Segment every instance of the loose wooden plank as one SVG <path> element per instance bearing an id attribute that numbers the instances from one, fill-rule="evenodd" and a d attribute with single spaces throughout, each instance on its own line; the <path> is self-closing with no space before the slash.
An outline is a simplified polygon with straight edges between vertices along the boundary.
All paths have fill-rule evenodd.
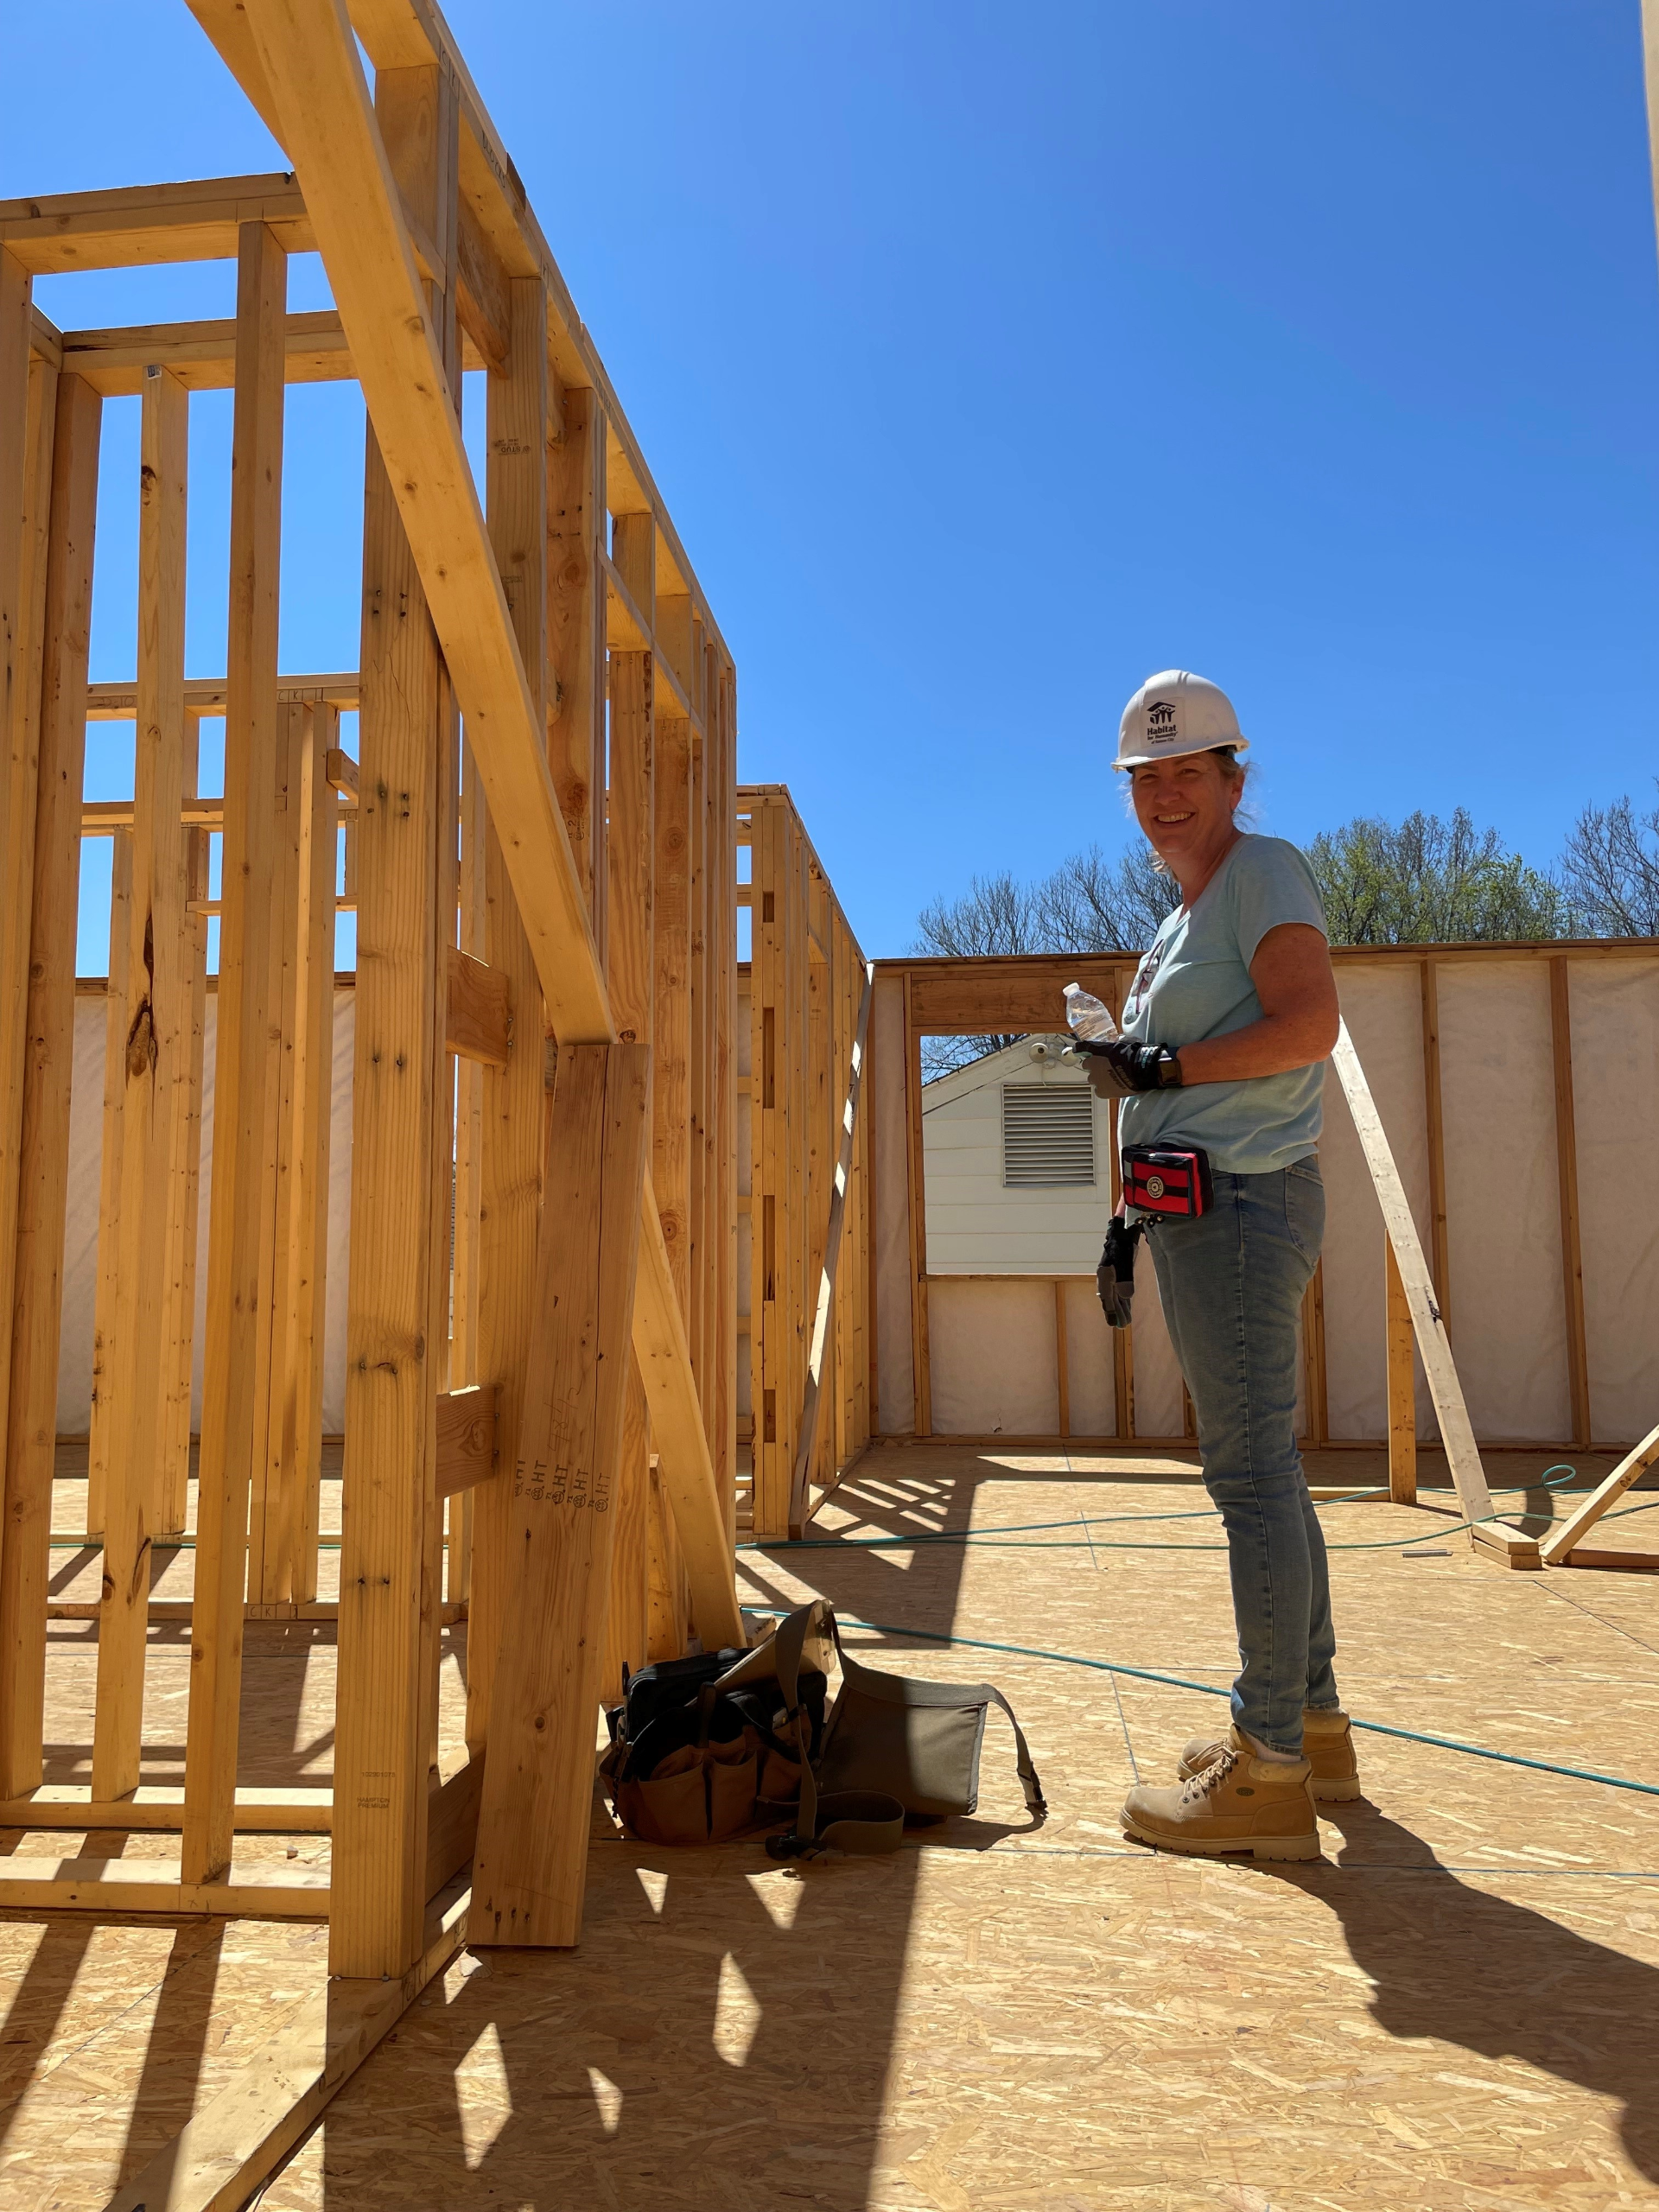
<path id="1" fill-rule="evenodd" d="M 15 1796 L 41 1781 L 51 1502 L 55 1438 L 74 1014 L 74 939 L 61 918 L 78 911 L 86 684 L 101 414 L 100 399 L 78 378 L 64 377 L 57 391 L 44 614 L 39 766 L 31 877 L 30 943 L 18 1154 L 16 1262 L 10 1344 L 0 1346 L 10 1366 L 3 1482 L 5 1540 L 0 1546 L 0 1796 Z"/>
<path id="2" fill-rule="evenodd" d="M 1411 1311 L 1391 1239 L 1384 1233 L 1386 1319 L 1386 1377 L 1389 1417 L 1389 1484 L 1391 1501 L 1409 1505 L 1417 1503 L 1416 1414 L 1414 1384 L 1414 1344 Z"/>
<path id="3" fill-rule="evenodd" d="M 382 1980 L 331 1980 L 327 1989 L 280 2030 L 141 2171 L 111 2197 L 106 2212 L 237 2212 L 309 2128 L 338 2090 L 467 1940 L 469 1892 L 457 1883 L 435 1897 L 426 1916 L 422 1948 L 415 1963 L 401 1976 Z"/>
<path id="4" fill-rule="evenodd" d="M 474 1385 L 439 1395 L 435 1409 L 436 1495 L 442 1499 L 459 1494 L 493 1478 L 498 1471 L 497 1442 L 497 1390 L 495 1385 Z"/>
<path id="5" fill-rule="evenodd" d="M 474 1062 L 504 1069 L 508 1065 L 512 1038 L 509 978 L 458 947 L 446 949 L 446 1046 L 450 1052 Z"/>
<path id="6" fill-rule="evenodd" d="M 239 235 L 238 290 L 238 352 L 232 447 L 223 894 L 216 1045 L 214 1149 L 186 1783 L 187 1808 L 182 1866 L 187 1882 L 211 1882 L 230 1861 L 239 1708 L 249 1481 L 269 1414 L 257 1399 L 261 1331 L 269 1329 L 269 1213 L 276 1195 L 264 1153 L 272 855 L 271 805 L 278 741 L 276 681 L 283 397 L 281 371 L 287 263 L 279 241 L 263 224 L 249 223 Z"/>
<path id="7" fill-rule="evenodd" d="M 188 1078 L 193 1009 L 186 960 L 186 850 L 180 812 L 185 779 L 183 700 L 188 397 L 164 369 L 148 379 L 142 402 L 137 700 L 126 1021 L 119 1071 L 124 1086 L 116 1230 L 116 1336 L 113 1353 L 115 1420 L 110 1427 L 92 1785 L 99 1797 L 120 1797 L 138 1783 L 151 1541 L 158 1532 L 171 1377 L 167 1360 L 168 1227 L 174 1165 L 175 1091 Z"/>
<path id="8" fill-rule="evenodd" d="M 429 1896 L 435 1896 L 470 1866 L 474 1853 L 485 1767 L 482 1758 L 472 1759 L 430 1792 L 429 1800 L 426 1885 Z"/>
<path id="9" fill-rule="evenodd" d="M 1332 1058 L 1371 1176 L 1400 1274 L 1448 1463 L 1463 1512 L 1471 1523 L 1471 1538 L 1518 1567 L 1541 1565 L 1536 1541 L 1493 1519 L 1492 1502 L 1418 1234 L 1383 1126 L 1344 1022 Z"/>
<path id="10" fill-rule="evenodd" d="M 474 1869 L 474 1943 L 573 1944 L 579 1936 L 590 1812 L 594 1720 L 599 1699 L 634 1275 L 647 1145 L 649 1046 L 563 1047 L 558 1057 L 543 1211 L 560 1229 L 538 1244 L 537 1315 L 512 1495 L 512 1536 Z"/>
<path id="11" fill-rule="evenodd" d="M 734 1569 L 679 1315 L 664 1243 L 649 1192 L 642 1213 L 639 1257 L 640 1291 L 633 1313 L 632 1340 L 650 1413 L 653 1440 L 660 1459 L 663 1487 L 671 1504 L 685 1560 L 697 1631 L 709 1649 L 746 1641 L 734 1586 Z"/>
<path id="12" fill-rule="evenodd" d="M 1581 1538 L 1650 1465 L 1659 1461 L 1659 1427 L 1655 1427 L 1562 1523 L 1542 1538 L 1539 1548 L 1545 1565 L 1565 1565 L 1578 1548 Z"/>

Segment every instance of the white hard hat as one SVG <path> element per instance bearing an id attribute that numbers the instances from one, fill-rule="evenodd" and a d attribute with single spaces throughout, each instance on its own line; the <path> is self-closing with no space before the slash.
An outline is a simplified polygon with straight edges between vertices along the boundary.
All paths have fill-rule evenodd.
<path id="1" fill-rule="evenodd" d="M 1230 699 L 1217 685 L 1187 671 L 1164 671 L 1148 678 L 1131 698 L 1122 716 L 1115 767 L 1124 770 L 1147 762 L 1226 747 L 1248 749 Z"/>

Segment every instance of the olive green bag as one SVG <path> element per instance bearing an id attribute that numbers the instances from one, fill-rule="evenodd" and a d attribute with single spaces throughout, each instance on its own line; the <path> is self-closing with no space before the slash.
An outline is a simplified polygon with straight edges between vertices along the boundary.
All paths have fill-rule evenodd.
<path id="1" fill-rule="evenodd" d="M 1029 1812 L 1040 1822 L 1046 1807 L 1025 1738 L 1007 1699 L 993 1684 L 946 1684 L 891 1675 L 862 1665 L 842 1649 L 832 1607 L 818 1599 L 789 1616 L 772 1636 L 720 1678 L 722 1690 L 771 1676 L 779 1685 L 785 1724 L 803 1748 L 808 1741 L 797 1681 L 805 1651 L 827 1670 L 828 1645 L 833 1644 L 842 1668 L 842 1684 L 825 1727 L 817 1765 L 803 1755 L 798 1816 L 791 1832 L 768 1840 L 768 1853 L 779 1859 L 813 1856 L 828 1848 L 866 1854 L 898 1849 L 907 1817 L 929 1821 L 976 1810 L 980 1761 L 988 1708 L 995 1704 L 1007 1716 L 1014 1733 L 1017 1770 Z"/>

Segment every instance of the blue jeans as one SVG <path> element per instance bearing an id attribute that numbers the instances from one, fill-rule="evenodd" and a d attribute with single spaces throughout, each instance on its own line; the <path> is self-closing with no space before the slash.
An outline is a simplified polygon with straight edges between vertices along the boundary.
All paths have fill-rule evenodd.
<path id="1" fill-rule="evenodd" d="M 1311 1157 L 1280 1172 L 1246 1175 L 1215 1172 L 1213 1206 L 1196 1220 L 1145 1217 L 1164 1315 L 1195 1410 L 1204 1478 L 1225 1527 L 1242 1669 L 1231 1693 L 1237 1726 L 1274 1751 L 1300 1752 L 1303 1707 L 1335 1709 L 1339 1704 L 1332 1666 L 1335 1648 L 1324 1538 L 1308 1493 L 1295 1437 L 1296 1328 L 1301 1300 L 1319 1255 L 1326 1205 L 1317 1160 Z"/>

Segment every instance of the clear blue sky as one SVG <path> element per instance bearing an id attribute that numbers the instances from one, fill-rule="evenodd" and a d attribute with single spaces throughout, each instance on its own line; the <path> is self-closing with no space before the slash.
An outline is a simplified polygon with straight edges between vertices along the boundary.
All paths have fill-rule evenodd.
<path id="1" fill-rule="evenodd" d="M 452 0 L 450 17 L 664 489 L 739 664 L 742 774 L 790 783 L 867 950 L 904 950 L 920 904 L 982 870 L 1039 871 L 1079 844 L 1127 835 L 1104 766 L 1123 698 L 1152 670 L 1186 664 L 1227 685 L 1257 747 L 1266 828 L 1298 838 L 1355 813 L 1465 805 L 1542 863 L 1584 802 L 1650 791 L 1659 753 L 1659 296 L 1635 0 L 1404 0 L 1332 7 L 1329 0 L 1090 0 L 1014 11 L 970 0 L 805 5 Z M 39 193 L 278 166 L 274 149 L 181 4 L 82 0 L 70 60 L 54 10 L 9 24 L 8 60 L 29 90 L 0 142 L 0 194 Z M 287 665 L 354 665 L 359 426 L 354 394 L 295 393 L 283 639 Z M 232 270 L 223 266 L 43 282 L 41 304 L 66 325 L 231 312 Z M 225 401 L 194 403 L 191 669 L 223 667 Z M 132 499 L 122 480 L 105 505 L 95 674 L 130 672 Z M 136 448 L 136 401 L 110 409 L 110 452 Z M 293 306 L 327 301 L 315 263 L 296 265 Z"/>

